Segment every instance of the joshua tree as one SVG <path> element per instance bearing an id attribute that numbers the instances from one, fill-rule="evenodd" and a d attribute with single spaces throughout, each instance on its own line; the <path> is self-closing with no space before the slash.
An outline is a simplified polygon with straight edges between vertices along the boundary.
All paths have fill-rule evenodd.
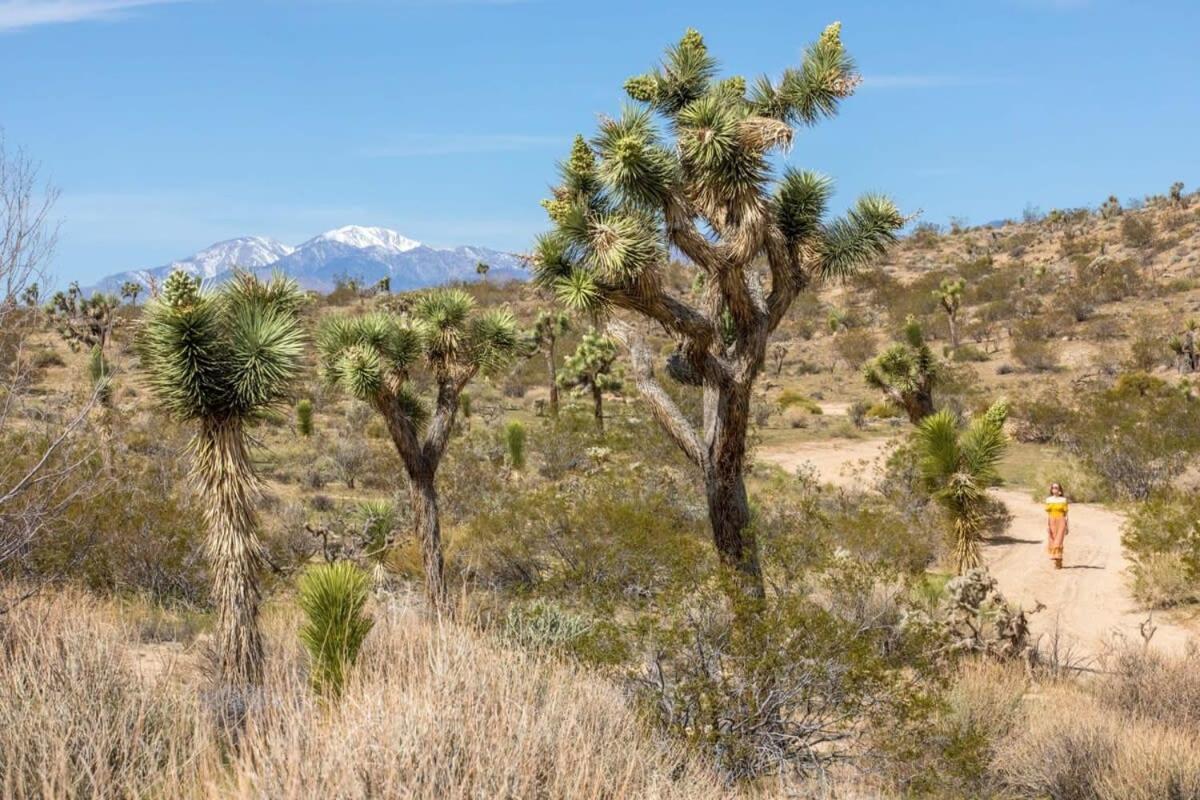
<path id="1" fill-rule="evenodd" d="M 603 393 L 619 391 L 623 385 L 615 369 L 615 364 L 618 353 L 615 340 L 592 331 L 585 334 L 575 352 L 565 361 L 562 373 L 557 377 L 563 388 L 587 391 L 592 395 L 594 415 L 598 427 L 602 432 L 604 428 Z"/>
<path id="2" fill-rule="evenodd" d="M 960 431 L 957 417 L 950 410 L 943 410 L 924 419 L 918 428 L 916 441 L 921 477 L 934 500 L 947 514 L 953 531 L 955 567 L 958 575 L 980 566 L 979 539 L 985 523 L 984 514 L 987 488 L 999 484 L 999 477 L 996 468 L 1007 447 L 1003 426 L 1007 415 L 1007 405 L 1002 399 Z"/>
<path id="3" fill-rule="evenodd" d="M 934 413 L 933 393 L 939 374 L 935 357 L 925 341 L 919 323 L 910 315 L 903 330 L 904 341 L 896 343 L 864 366 L 863 375 L 868 385 L 881 391 L 889 402 L 904 410 L 913 424 L 918 424 L 923 419 Z"/>
<path id="4" fill-rule="evenodd" d="M 1100 214 L 1103 219 L 1111 219 L 1121 215 L 1123 211 L 1120 200 L 1114 195 L 1110 195 L 1105 202 L 1101 205 Z"/>
<path id="5" fill-rule="evenodd" d="M 142 367 L 153 394 L 164 409 L 180 421 L 197 423 L 197 431 L 192 443 L 193 471 L 206 498 L 207 553 L 211 568 L 217 619 L 214 633 L 219 682 L 235 699 L 239 690 L 259 684 L 262 673 L 262 643 L 258 624 L 259 578 L 264 556 L 256 532 L 255 498 L 260 485 L 250 459 L 247 425 L 264 411 L 283 403 L 302 366 L 303 334 L 297 312 L 304 298 L 295 282 L 277 275 L 265 283 L 246 273 L 239 273 L 216 292 L 201 292 L 199 281 L 178 270 L 165 281 L 161 297 L 150 302 L 138 341 Z"/>
<path id="6" fill-rule="evenodd" d="M 127 281 L 122 284 L 120 292 L 122 298 L 129 300 L 131 304 L 136 304 L 137 298 L 142 290 L 142 285 L 135 281 Z"/>
<path id="7" fill-rule="evenodd" d="M 1176 181 L 1171 186 L 1169 192 L 1170 201 L 1176 206 L 1183 209 L 1186 206 L 1183 195 L 1184 183 L 1180 181 Z"/>
<path id="8" fill-rule="evenodd" d="M 957 322 L 964 289 L 966 284 L 964 279 L 947 279 L 942 280 L 938 289 L 934 290 L 933 294 L 947 315 L 951 348 L 957 350 L 959 343 L 959 339 Z"/>
<path id="9" fill-rule="evenodd" d="M 313 421 L 313 405 L 311 400 L 307 398 L 303 398 L 296 404 L 297 432 L 301 435 L 307 438 L 312 436 L 314 430 Z"/>
<path id="10" fill-rule="evenodd" d="M 408 477 L 417 535 L 422 545 L 428 599 L 435 610 L 445 610 L 447 601 L 436 482 L 437 470 L 446 451 L 463 390 L 478 371 L 494 369 L 509 361 L 523 345 L 513 316 L 508 310 L 474 314 L 474 299 L 460 289 L 438 289 L 425 294 L 414 304 L 411 315 L 403 317 L 379 312 L 357 317 L 342 315 L 328 319 L 319 333 L 319 349 L 326 380 L 370 404 L 383 418 Z M 436 389 L 431 409 L 415 395 L 410 382 L 410 373 L 423 366 Z"/>
<path id="11" fill-rule="evenodd" d="M 775 374 L 777 378 L 780 375 L 789 350 L 787 345 L 781 342 L 777 342 L 770 347 L 770 356 L 775 366 Z"/>
<path id="12" fill-rule="evenodd" d="M 490 266 L 486 262 L 479 261 L 476 265 L 476 273 L 480 276 L 481 280 L 486 280 L 487 275 L 490 270 Z"/>
<path id="13" fill-rule="evenodd" d="M 769 335 L 778 327 L 799 292 L 821 277 L 845 275 L 886 250 L 904 221 L 889 199 L 866 196 L 842 220 L 823 221 L 831 186 L 828 178 L 789 168 L 777 182 L 772 175 L 772 154 L 789 148 L 795 128 L 829 117 L 860 82 L 834 23 L 807 50 L 801 67 L 786 70 L 778 82 L 763 77 L 749 90 L 741 77 L 716 80 L 717 65 L 699 34 L 690 30 L 667 54 L 662 68 L 628 80 L 625 91 L 640 104 L 615 119 L 604 118 L 592 143 L 577 137 L 552 198 L 544 203 L 555 229 L 539 239 L 533 260 L 537 285 L 553 289 L 561 303 L 578 312 L 603 315 L 623 309 L 657 324 L 675 340 L 677 350 L 665 363 L 671 379 L 703 390 L 704 422 L 699 430 L 684 415 L 655 377 L 651 352 L 639 330 L 624 320 L 610 319 L 608 329 L 630 347 L 636 383 L 658 422 L 703 473 L 715 546 L 723 563 L 733 569 L 751 595 L 762 595 L 763 586 L 744 480 L 752 385 L 762 369 Z M 694 303 L 671 291 L 664 276 L 671 252 L 678 251 L 701 276 L 699 301 Z M 658 130 L 663 121 L 668 139 Z"/>
<path id="14" fill-rule="evenodd" d="M 551 312 L 542 310 L 538 315 L 532 330 L 531 340 L 536 353 L 540 353 L 544 356 L 548 372 L 549 384 L 549 409 L 552 417 L 557 417 L 559 409 L 559 393 L 558 389 L 556 345 L 559 338 L 570 330 L 570 317 L 564 312 Z"/>
<path id="15" fill-rule="evenodd" d="M 57 291 L 45 309 L 59 333 L 72 350 L 97 347 L 104 350 L 111 335 L 119 320 L 117 315 L 121 300 L 114 295 L 98 293 L 85 298 L 77 282 L 72 282 L 66 292 Z"/>
<path id="16" fill-rule="evenodd" d="M 26 307 L 31 308 L 37 308 L 40 303 L 40 288 L 38 282 L 33 282 L 27 286 L 22 294 L 23 301 Z"/>

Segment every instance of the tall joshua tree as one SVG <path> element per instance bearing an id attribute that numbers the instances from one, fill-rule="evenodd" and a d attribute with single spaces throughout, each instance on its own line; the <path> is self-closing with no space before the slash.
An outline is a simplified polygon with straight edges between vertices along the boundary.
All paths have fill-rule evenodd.
<path id="1" fill-rule="evenodd" d="M 508 362 L 524 346 L 513 315 L 506 310 L 475 314 L 472 296 L 458 289 L 438 289 L 423 295 L 406 316 L 378 312 L 362 316 L 336 316 L 328 319 L 319 332 L 318 342 L 325 379 L 371 405 L 383 417 L 408 478 L 417 535 L 422 546 L 427 594 L 432 607 L 439 612 L 447 607 L 436 480 L 437 470 L 446 451 L 464 387 L 481 371 L 494 369 Z M 410 378 L 417 369 L 426 370 L 436 390 L 431 404 L 422 401 L 413 391 Z"/>
<path id="2" fill-rule="evenodd" d="M 137 344 L 149 386 L 161 406 L 179 421 L 195 423 L 198 429 L 192 442 L 193 470 L 206 499 L 207 545 L 217 617 L 215 640 L 219 685 L 231 692 L 260 683 L 262 672 L 262 642 L 258 624 L 259 576 L 264 562 L 253 501 L 260 486 L 249 455 L 247 424 L 265 410 L 284 402 L 302 366 L 304 336 L 297 312 L 304 299 L 295 282 L 277 275 L 266 283 L 242 272 L 215 292 L 201 292 L 199 281 L 178 270 L 167 278 L 160 296 L 148 304 Z"/>
<path id="3" fill-rule="evenodd" d="M 957 350 L 959 343 L 959 336 L 957 323 L 964 289 L 966 284 L 964 278 L 952 279 L 946 278 L 941 281 L 939 288 L 933 291 L 933 295 L 947 315 L 951 348 Z"/>
<path id="4" fill-rule="evenodd" d="M 959 574 L 981 565 L 979 541 L 984 524 L 986 489 L 1000 482 L 997 466 L 1008 445 L 1003 428 L 1007 415 L 1007 404 L 1002 400 L 992 405 L 985 414 L 975 418 L 964 430 L 960 430 L 958 420 L 951 410 L 943 410 L 923 420 L 917 430 L 917 449 L 921 476 L 932 497 L 948 517 L 953 533 L 955 569 Z"/>
<path id="5" fill-rule="evenodd" d="M 675 339 L 677 350 L 665 365 L 671 379 L 703 389 L 703 426 L 697 430 L 658 382 L 651 352 L 636 327 L 612 318 L 608 329 L 630 347 L 634 378 L 657 421 L 703 473 L 714 543 L 722 562 L 735 571 L 751 594 L 762 594 L 763 585 L 744 481 L 751 389 L 764 364 L 768 336 L 778 327 L 799 292 L 820 278 L 848 274 L 884 251 L 904 221 L 890 200 L 877 196 L 863 197 L 844 219 L 824 220 L 831 182 L 818 174 L 789 168 L 776 181 L 771 166 L 772 153 L 788 149 L 795 129 L 834 115 L 840 101 L 851 94 L 860 80 L 833 24 L 806 50 L 801 67 L 785 70 L 779 81 L 761 78 L 749 90 L 743 78 L 716 79 L 717 65 L 698 32 L 690 31 L 667 52 L 662 67 L 628 80 L 625 91 L 638 103 L 616 119 L 603 119 L 592 142 L 577 137 L 568 159 L 561 166 L 561 183 L 544 204 L 555 228 L 539 239 L 533 259 L 537 284 L 552 289 L 563 304 L 579 312 L 607 315 L 622 309 L 653 322 Z M 671 251 L 679 251 L 700 275 L 695 301 L 669 290 L 664 274 Z"/>
<path id="6" fill-rule="evenodd" d="M 912 423 L 917 424 L 926 417 L 934 413 L 934 399 L 933 394 L 939 375 L 936 359 L 925 340 L 919 323 L 910 315 L 903 330 L 904 341 L 896 343 L 864 366 L 863 373 L 866 383 L 873 388 L 881 391 L 887 400 L 905 412 Z"/>
<path id="7" fill-rule="evenodd" d="M 557 377 L 564 387 L 590 392 L 593 402 L 594 418 L 600 431 L 604 431 L 603 393 L 621 390 L 622 383 L 615 369 L 618 352 L 616 341 L 595 332 L 588 332 L 583 337 L 577 349 L 566 361 L 562 373 Z"/>
<path id="8" fill-rule="evenodd" d="M 570 330 L 570 317 L 564 312 L 541 311 L 537 316 L 532 330 L 531 341 L 535 352 L 544 356 L 548 372 L 549 386 L 549 409 L 552 417 L 557 417 L 559 409 L 559 396 L 556 348 L 558 340 Z"/>

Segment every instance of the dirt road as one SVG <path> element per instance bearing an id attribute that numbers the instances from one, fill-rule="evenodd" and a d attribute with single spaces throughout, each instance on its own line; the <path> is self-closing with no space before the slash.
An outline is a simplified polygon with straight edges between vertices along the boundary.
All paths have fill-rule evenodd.
<path id="1" fill-rule="evenodd" d="M 1064 570 L 1054 571 L 1045 550 L 1045 517 L 1043 507 L 1025 492 L 1002 488 L 995 493 L 1005 503 L 1014 519 L 1005 536 L 989 541 L 984 550 L 986 562 L 1009 599 L 1032 611 L 1039 603 L 1046 607 L 1030 617 L 1033 634 L 1045 637 L 1044 646 L 1057 630 L 1060 651 L 1069 648 L 1074 659 L 1093 660 L 1116 636 L 1140 643 L 1139 626 L 1151 616 L 1137 605 L 1128 592 L 1127 563 L 1120 544 L 1121 515 L 1101 506 L 1077 503 L 1071 505 L 1069 535 L 1065 546 Z M 791 471 L 807 462 L 813 466 L 823 481 L 843 486 L 861 482 L 870 483 L 879 471 L 879 458 L 887 443 L 886 438 L 777 444 L 759 451 L 760 458 Z M 1169 652 L 1183 652 L 1192 637 L 1200 644 L 1200 628 L 1194 620 L 1178 621 L 1160 612 L 1154 614 L 1152 647 Z"/>

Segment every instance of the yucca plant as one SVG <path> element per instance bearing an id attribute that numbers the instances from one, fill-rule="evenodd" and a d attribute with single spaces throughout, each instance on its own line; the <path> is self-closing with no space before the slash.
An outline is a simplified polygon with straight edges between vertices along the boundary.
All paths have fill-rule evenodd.
<path id="1" fill-rule="evenodd" d="M 621 309 L 646 320 L 675 340 L 676 349 L 663 366 L 673 380 L 702 389 L 705 399 L 702 425 L 694 425 L 657 381 L 653 355 L 640 330 L 622 320 L 611 319 L 607 329 L 630 346 L 636 382 L 654 417 L 703 474 L 715 547 L 721 559 L 753 596 L 764 591 L 744 479 L 752 390 L 763 367 L 767 343 L 800 293 L 824 277 L 845 275 L 870 262 L 890 245 L 905 221 L 891 201 L 881 196 L 864 196 L 842 219 L 825 219 L 832 183 L 820 174 L 787 168 L 777 180 L 773 173 L 776 155 L 788 150 L 796 129 L 832 116 L 860 81 L 834 23 L 806 50 L 800 67 L 786 70 L 776 82 L 764 76 L 749 86 L 741 76 L 717 78 L 718 65 L 699 33 L 691 30 L 667 52 L 661 67 L 626 81 L 625 90 L 637 104 L 615 118 L 603 117 L 592 141 L 578 137 L 561 169 L 561 181 L 544 205 L 555 229 L 540 238 L 532 257 L 537 285 L 554 292 L 561 304 L 578 313 L 604 315 Z M 680 253 L 698 277 L 692 296 L 674 289 L 667 273 L 672 253 Z"/>
<path id="2" fill-rule="evenodd" d="M 916 424 L 934 412 L 934 390 L 940 375 L 937 360 L 925 340 L 920 324 L 910 315 L 903 330 L 903 341 L 894 344 L 863 367 L 863 376 L 869 386 L 882 392 L 886 400 L 904 411 L 912 423 Z"/>
<path id="3" fill-rule="evenodd" d="M 328 318 L 319 331 L 319 348 L 325 380 L 367 402 L 381 415 L 407 474 L 417 535 L 422 546 L 427 596 L 434 610 L 444 610 L 447 604 L 436 480 L 437 471 L 448 445 L 464 388 L 482 370 L 495 370 L 509 362 L 524 346 L 514 317 L 507 309 L 476 313 L 473 297 L 458 288 L 433 289 L 420 297 L 405 316 L 379 312 L 358 316 L 340 315 Z M 426 401 L 413 392 L 410 377 L 417 369 L 426 372 L 434 387 L 434 396 Z"/>
<path id="4" fill-rule="evenodd" d="M 364 641 L 373 626 L 373 620 L 364 612 L 369 593 L 370 579 L 365 572 L 351 562 L 341 561 L 330 564 L 320 564 L 308 568 L 298 581 L 298 602 L 306 618 L 299 634 L 310 656 L 310 680 L 315 692 L 334 698 L 341 696 L 349 670 L 355 662 Z"/>
<path id="5" fill-rule="evenodd" d="M 89 379 L 99 402 L 106 407 L 111 403 L 112 395 L 112 370 L 99 345 L 94 345 L 91 350 L 87 366 Z"/>
<path id="6" fill-rule="evenodd" d="M 599 430 L 604 431 L 603 396 L 605 392 L 618 392 L 622 387 L 620 372 L 616 363 L 618 352 L 616 341 L 593 331 L 585 334 L 575 352 L 567 358 L 558 379 L 562 387 L 589 393 L 592 399 L 594 419 Z"/>
<path id="7" fill-rule="evenodd" d="M 534 352 L 542 354 L 545 360 L 549 382 L 549 409 L 551 416 L 557 418 L 559 410 L 559 393 L 556 348 L 558 340 L 570 330 L 570 317 L 564 312 L 553 312 L 542 310 L 536 317 L 531 336 Z"/>
<path id="8" fill-rule="evenodd" d="M 217 615 L 214 637 L 218 681 L 230 691 L 261 682 L 263 652 L 258 620 L 263 552 L 256 533 L 255 499 L 260 486 L 249 455 L 247 427 L 256 417 L 284 402 L 301 367 L 304 338 L 297 312 L 304 298 L 295 282 L 277 275 L 266 283 L 242 272 L 215 291 L 202 291 L 198 280 L 178 270 L 167 278 L 160 296 L 148 303 L 138 341 L 141 365 L 148 384 L 161 407 L 179 421 L 197 426 L 192 443 L 193 470 L 205 499 L 208 534 L 206 548 L 212 576 L 212 592 Z"/>
<path id="9" fill-rule="evenodd" d="M 378 591 L 387 585 L 387 558 L 392 544 L 393 534 L 397 524 L 397 514 L 394 505 L 388 500 L 371 499 L 360 502 L 357 511 L 360 527 L 360 543 L 362 555 L 371 568 L 373 587 Z"/>
<path id="10" fill-rule="evenodd" d="M 514 470 L 520 470 L 524 468 L 525 462 L 526 431 L 524 425 L 515 420 L 509 422 L 504 429 L 503 436 L 509 462 Z"/>
<path id="11" fill-rule="evenodd" d="M 313 423 L 313 405 L 310 399 L 305 398 L 298 401 L 296 406 L 297 428 L 297 432 L 301 435 L 307 438 L 312 436 L 314 430 Z"/>
<path id="12" fill-rule="evenodd" d="M 948 517 L 953 536 L 953 555 L 956 572 L 960 574 L 982 565 L 978 542 L 985 524 L 986 490 L 1000 482 L 997 467 L 1007 448 L 1007 438 L 1003 429 L 1008 411 L 1007 402 L 999 400 L 962 430 L 954 413 L 946 409 L 927 417 L 918 426 L 916 437 L 919 471 L 926 488 Z"/>

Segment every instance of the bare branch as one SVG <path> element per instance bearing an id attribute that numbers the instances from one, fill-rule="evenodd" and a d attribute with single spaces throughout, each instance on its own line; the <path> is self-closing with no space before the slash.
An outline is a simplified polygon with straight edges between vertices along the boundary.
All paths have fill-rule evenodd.
<path id="1" fill-rule="evenodd" d="M 629 349 L 635 382 L 658 422 L 696 466 L 703 468 L 706 460 L 706 451 L 697 433 L 675 403 L 654 377 L 652 357 L 644 338 L 629 324 L 621 320 L 613 319 L 608 322 L 608 332 Z"/>

